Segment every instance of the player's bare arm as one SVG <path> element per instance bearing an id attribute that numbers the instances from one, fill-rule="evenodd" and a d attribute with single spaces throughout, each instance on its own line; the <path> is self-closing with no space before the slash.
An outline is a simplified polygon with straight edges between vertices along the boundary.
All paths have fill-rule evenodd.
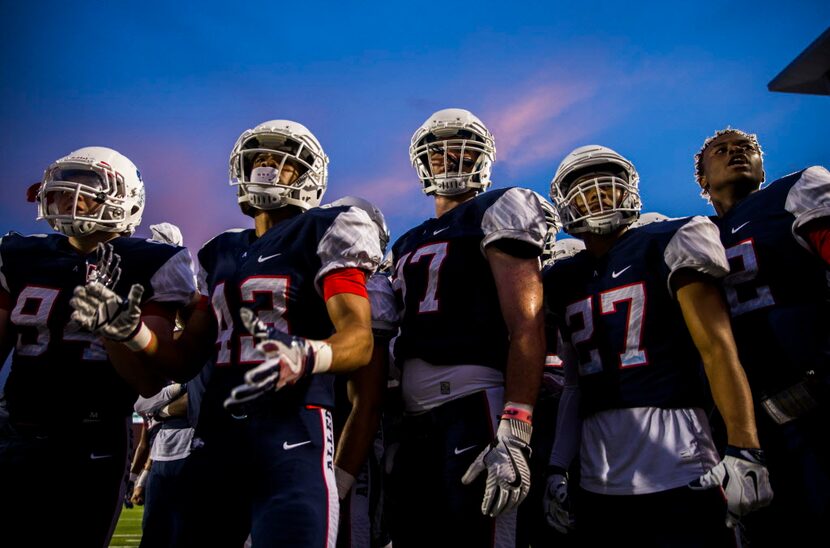
<path id="1" fill-rule="evenodd" d="M 701 356 L 715 402 L 726 424 L 728 443 L 737 447 L 758 448 L 759 444 L 756 428 L 750 388 L 744 371 L 740 363 L 731 329 L 728 310 L 718 287 L 712 280 L 704 275 L 685 269 L 674 274 L 672 281 L 683 315 L 693 340 Z"/>
<path id="2" fill-rule="evenodd" d="M 329 298 L 326 302 L 327 311 L 335 328 L 335 333 L 327 341 L 332 350 L 331 372 L 341 372 L 350 371 L 366 365 L 371 359 L 373 347 L 373 339 L 371 325 L 371 312 L 368 298 L 349 293 L 339 293 Z"/>
<path id="3" fill-rule="evenodd" d="M 541 381 L 545 350 L 544 319 L 542 310 L 543 292 L 537 258 L 527 259 L 515 257 L 490 245 L 485 251 L 495 280 L 502 314 L 510 336 L 510 342 L 506 374 L 505 401 L 534 405 Z"/>

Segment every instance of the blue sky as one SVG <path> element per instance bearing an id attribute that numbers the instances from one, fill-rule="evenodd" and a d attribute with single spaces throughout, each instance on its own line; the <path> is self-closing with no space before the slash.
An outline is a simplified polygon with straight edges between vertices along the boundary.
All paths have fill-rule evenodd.
<path id="1" fill-rule="evenodd" d="M 331 159 L 327 201 L 350 193 L 376 202 L 385 212 L 394 237 L 433 214 L 431 200 L 423 196 L 406 154 L 411 133 L 434 111 L 446 107 L 469 108 L 495 133 L 498 155 L 494 175 L 495 187 L 524 185 L 545 195 L 558 162 L 573 148 L 590 142 L 610 146 L 630 158 L 639 170 L 645 208 L 675 216 L 710 212 L 693 181 L 692 157 L 705 137 L 727 124 L 757 133 L 765 151 L 769 179 L 815 164 L 830 165 L 830 98 L 767 92 L 766 84 L 830 24 L 830 2 L 813 0 L 791 3 L 761 1 L 745 4 L 718 2 L 607 2 L 441 3 L 364 2 L 300 3 L 135 2 L 119 7 L 111 2 L 4 2 L 0 10 L 3 31 L 0 37 L 0 160 L 6 171 L 0 183 L 0 231 L 46 232 L 48 225 L 35 222 L 35 205 L 24 202 L 25 190 L 52 160 L 87 144 L 110 146 L 130 157 L 142 170 L 149 195 L 143 225 L 166 220 L 180 225 L 194 252 L 206 239 L 227 228 L 251 224 L 237 211 L 234 192 L 227 184 L 227 159 L 240 132 L 268 119 L 287 118 L 303 122 L 317 135 Z"/>

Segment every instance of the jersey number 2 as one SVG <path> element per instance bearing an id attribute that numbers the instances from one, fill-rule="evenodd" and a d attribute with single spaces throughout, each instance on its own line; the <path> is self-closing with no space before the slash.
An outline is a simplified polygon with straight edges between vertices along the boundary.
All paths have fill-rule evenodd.
<path id="1" fill-rule="evenodd" d="M 628 302 L 624 344 L 623 351 L 619 353 L 619 369 L 648 365 L 647 352 L 642 347 L 642 332 L 645 316 L 645 285 L 640 282 L 604 291 L 599 296 L 601 315 L 618 313 L 618 303 Z M 593 296 L 589 296 L 566 307 L 566 320 L 570 328 L 581 323 L 581 327 L 572 331 L 571 342 L 578 349 L 587 349 L 588 353 L 587 361 L 580 359 L 579 371 L 582 376 L 600 372 L 603 369 L 598 349 L 591 347 L 590 342 L 594 336 Z M 576 317 L 581 317 L 581 322 L 574 321 Z"/>

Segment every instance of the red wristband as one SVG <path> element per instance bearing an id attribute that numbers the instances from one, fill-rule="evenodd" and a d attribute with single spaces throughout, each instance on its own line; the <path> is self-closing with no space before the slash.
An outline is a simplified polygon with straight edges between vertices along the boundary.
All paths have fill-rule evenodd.
<path id="1" fill-rule="evenodd" d="M 532 414 L 526 410 L 515 407 L 510 406 L 506 406 L 503 411 L 503 413 L 501 416 L 502 419 L 510 419 L 519 420 L 528 424 L 532 424 Z"/>

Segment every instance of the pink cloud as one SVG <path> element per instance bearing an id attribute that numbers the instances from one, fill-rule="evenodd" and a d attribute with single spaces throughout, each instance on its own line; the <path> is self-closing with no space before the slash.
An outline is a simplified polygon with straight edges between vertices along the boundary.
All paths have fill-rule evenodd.
<path id="1" fill-rule="evenodd" d="M 499 161 L 518 167 L 528 166 L 549 158 L 551 154 L 585 135 L 584 128 L 577 126 L 570 127 L 562 124 L 560 118 L 584 100 L 593 97 L 597 85 L 584 82 L 576 82 L 566 84 L 558 83 L 544 84 L 510 90 L 511 100 L 500 101 L 498 106 L 482 112 L 496 138 Z"/>

